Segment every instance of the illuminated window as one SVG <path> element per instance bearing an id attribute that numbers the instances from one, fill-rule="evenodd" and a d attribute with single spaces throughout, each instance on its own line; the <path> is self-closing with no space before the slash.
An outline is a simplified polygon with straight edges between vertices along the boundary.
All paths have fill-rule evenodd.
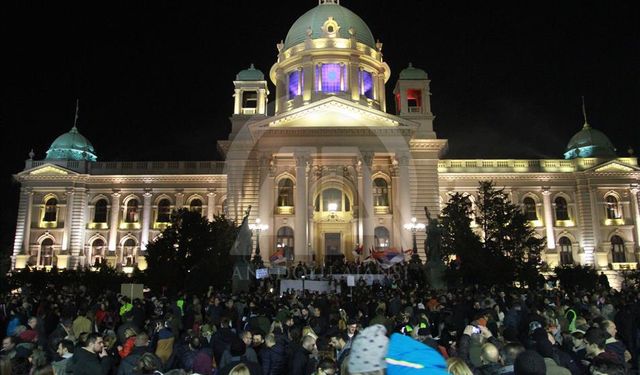
<path id="1" fill-rule="evenodd" d="M 48 222 L 55 222 L 57 218 L 57 199 L 55 198 L 51 198 L 46 201 L 45 205 L 45 209 L 43 221 Z"/>
<path id="2" fill-rule="evenodd" d="M 91 255 L 90 264 L 94 267 L 98 267 L 102 261 L 105 255 L 105 242 L 101 239 L 95 239 L 91 245 Z"/>
<path id="3" fill-rule="evenodd" d="M 607 219 L 609 219 L 613 220 L 622 218 L 621 210 L 620 205 L 618 199 L 614 196 L 609 194 L 606 198 L 606 211 Z"/>
<path id="4" fill-rule="evenodd" d="M 158 204 L 158 209 L 157 222 L 166 223 L 166 222 L 170 222 L 171 210 L 171 202 L 167 199 L 162 199 Z"/>
<path id="5" fill-rule="evenodd" d="M 294 205 L 293 190 L 294 185 L 292 180 L 288 178 L 284 178 L 279 181 L 278 186 L 278 207 L 288 207 Z"/>
<path id="6" fill-rule="evenodd" d="M 317 91 L 321 91 L 327 93 L 338 93 L 346 90 L 346 67 L 344 64 L 334 63 L 329 63 L 316 66 L 316 76 L 319 82 L 319 86 L 317 87 Z"/>
<path id="7" fill-rule="evenodd" d="M 301 79 L 302 79 L 302 75 L 300 70 L 293 70 L 289 75 L 289 83 L 288 87 L 289 91 L 289 99 L 292 99 L 297 96 L 301 95 L 302 84 Z"/>
<path id="8" fill-rule="evenodd" d="M 615 235 L 611 238 L 612 258 L 613 262 L 626 262 L 625 247 L 623 239 L 619 236 Z"/>
<path id="9" fill-rule="evenodd" d="M 568 207 L 566 199 L 562 197 L 557 197 L 555 200 L 555 210 L 556 220 L 569 220 L 568 209 Z"/>
<path id="10" fill-rule="evenodd" d="M 370 99 L 374 99 L 374 91 L 373 78 L 372 73 L 371 73 L 367 71 L 361 71 L 360 73 L 361 79 L 360 77 L 361 85 L 361 90 L 360 94 Z"/>
<path id="11" fill-rule="evenodd" d="M 534 221 L 538 220 L 536 207 L 536 203 L 534 199 L 530 197 L 525 197 L 523 201 L 524 207 L 524 212 L 527 220 L 530 221 Z"/>
<path id="12" fill-rule="evenodd" d="M 421 90 L 414 89 L 411 89 L 407 90 L 407 101 L 408 111 L 411 112 L 419 112 L 422 102 L 422 94 Z"/>
<path id="13" fill-rule="evenodd" d="M 288 254 L 288 250 L 294 249 L 294 232 L 292 228 L 287 226 L 285 226 L 278 229 L 276 236 L 276 248 L 284 248 L 284 255 Z"/>
<path id="14" fill-rule="evenodd" d="M 134 262 L 135 253 L 136 247 L 136 242 L 134 239 L 130 238 L 124 242 L 122 250 L 123 264 L 126 266 L 133 266 Z"/>
<path id="15" fill-rule="evenodd" d="M 376 250 L 380 251 L 385 249 L 389 247 L 390 243 L 390 239 L 389 230 L 385 227 L 376 227 L 374 230 L 374 238 Z"/>
<path id="16" fill-rule="evenodd" d="M 199 199 L 193 199 L 190 203 L 190 210 L 199 214 L 202 214 L 202 207 L 203 205 L 201 200 Z"/>
<path id="17" fill-rule="evenodd" d="M 323 191 L 322 195 L 323 203 L 323 211 L 327 212 L 330 211 L 337 211 L 342 209 L 342 193 L 339 189 L 331 188 Z"/>
<path id="18" fill-rule="evenodd" d="M 108 204 L 106 199 L 101 199 L 97 201 L 95 205 L 94 218 L 93 222 L 98 223 L 106 223 L 107 221 L 107 206 Z"/>
<path id="19" fill-rule="evenodd" d="M 40 249 L 40 261 L 39 266 L 53 266 L 53 240 L 50 238 L 46 238 L 41 242 Z"/>
<path id="20" fill-rule="evenodd" d="M 139 221 L 138 202 L 136 199 L 131 199 L 126 203 L 125 212 L 125 222 L 128 223 L 136 223 Z"/>
<path id="21" fill-rule="evenodd" d="M 389 202 L 388 185 L 386 180 L 382 178 L 377 178 L 373 180 L 374 190 L 374 206 L 389 206 Z"/>
<path id="22" fill-rule="evenodd" d="M 566 237 L 562 237 L 559 239 L 560 251 L 560 261 L 562 265 L 572 265 L 573 261 L 572 244 L 570 239 Z"/>
<path id="23" fill-rule="evenodd" d="M 243 108 L 257 108 L 257 92 L 253 91 L 244 91 L 242 95 L 242 99 L 243 99 L 242 103 Z"/>

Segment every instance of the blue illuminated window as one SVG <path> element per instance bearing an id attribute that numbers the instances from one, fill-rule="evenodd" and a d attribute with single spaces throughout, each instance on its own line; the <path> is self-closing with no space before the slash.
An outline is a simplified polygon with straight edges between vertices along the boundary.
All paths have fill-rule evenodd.
<path id="1" fill-rule="evenodd" d="M 360 94 L 370 99 L 374 99 L 373 78 L 372 73 L 365 71 L 361 71 L 361 92 Z"/>
<path id="2" fill-rule="evenodd" d="M 322 64 L 320 69 L 319 65 L 316 68 L 316 77 L 321 77 L 320 82 L 320 87 L 316 88 L 320 91 L 327 93 L 335 93 L 347 90 L 346 89 L 346 66 L 336 63 L 331 63 L 327 64 Z"/>
<path id="3" fill-rule="evenodd" d="M 290 73 L 289 74 L 289 84 L 288 88 L 289 92 L 289 99 L 293 99 L 296 95 L 297 96 L 301 95 L 301 71 L 297 70 L 294 71 Z"/>

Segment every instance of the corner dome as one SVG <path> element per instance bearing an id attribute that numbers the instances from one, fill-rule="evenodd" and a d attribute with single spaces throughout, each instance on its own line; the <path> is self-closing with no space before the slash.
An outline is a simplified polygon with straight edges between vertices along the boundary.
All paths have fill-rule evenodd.
<path id="1" fill-rule="evenodd" d="M 97 157 L 94 149 L 90 141 L 78 132 L 77 128 L 74 126 L 71 130 L 55 139 L 46 153 L 47 155 L 45 160 L 75 160 L 96 161 Z"/>
<path id="2" fill-rule="evenodd" d="M 241 71 L 236 75 L 236 81 L 263 81 L 264 79 L 264 74 L 260 70 L 255 68 L 253 63 L 251 64 L 249 68 Z"/>
<path id="3" fill-rule="evenodd" d="M 370 47 L 375 48 L 375 40 L 369 28 L 363 20 L 357 15 L 348 9 L 340 5 L 338 0 L 321 0 L 319 5 L 305 13 L 294 22 L 287 34 L 284 45 L 285 50 L 297 44 L 304 42 L 310 28 L 312 40 L 324 36 L 323 26 L 330 16 L 337 23 L 338 29 L 336 33 L 337 37 L 346 39 L 350 38 L 349 28 L 353 28 L 355 34 L 356 40 Z"/>
<path id="4" fill-rule="evenodd" d="M 400 73 L 399 75 L 399 79 L 408 80 L 425 80 L 429 79 L 427 74 L 424 70 L 417 68 L 413 67 L 412 63 L 409 63 L 407 68 L 403 69 Z"/>
<path id="5" fill-rule="evenodd" d="M 602 132 L 593 128 L 587 123 L 585 123 L 584 127 L 570 139 L 564 154 L 565 159 L 586 158 L 590 157 L 599 158 L 615 158 L 617 157 L 615 148 L 607 136 Z"/>

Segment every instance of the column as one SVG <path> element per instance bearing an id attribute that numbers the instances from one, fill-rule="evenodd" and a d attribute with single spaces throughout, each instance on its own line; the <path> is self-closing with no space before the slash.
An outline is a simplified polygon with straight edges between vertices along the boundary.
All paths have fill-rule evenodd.
<path id="1" fill-rule="evenodd" d="M 288 92 L 285 78 L 281 68 L 276 69 L 276 106 L 275 110 L 276 114 L 284 111 L 284 104 L 286 100 Z"/>
<path id="2" fill-rule="evenodd" d="M 631 204 L 633 219 L 634 217 L 635 241 L 636 249 L 640 249 L 640 211 L 638 195 L 640 191 L 640 187 L 634 186 L 630 189 L 631 195 Z"/>
<path id="3" fill-rule="evenodd" d="M 266 114 L 266 90 L 262 88 L 260 88 L 259 90 L 258 88 L 257 102 L 258 100 L 257 107 L 257 114 Z"/>
<path id="4" fill-rule="evenodd" d="M 112 196 L 111 205 L 110 219 L 109 234 L 109 238 L 108 251 L 115 251 L 117 247 L 117 239 L 119 219 L 120 203 L 120 198 L 121 194 L 115 191 L 110 195 Z"/>
<path id="5" fill-rule="evenodd" d="M 143 195 L 143 213 L 141 226 L 142 226 L 141 238 L 140 245 L 140 250 L 145 251 L 149 242 L 149 229 L 151 224 L 150 220 L 151 216 L 151 200 L 152 196 L 151 189 L 146 189 Z"/>
<path id="6" fill-rule="evenodd" d="M 215 189 L 209 189 L 207 195 L 207 218 L 209 221 L 213 221 L 214 215 L 215 204 L 215 200 L 216 194 Z"/>
<path id="7" fill-rule="evenodd" d="M 412 214 L 410 186 L 409 155 L 405 153 L 402 153 L 395 156 L 398 163 L 398 190 L 396 193 L 396 197 L 399 201 L 399 212 L 394 212 L 394 217 L 399 216 L 400 227 L 411 222 Z M 402 240 L 401 247 L 405 249 L 412 248 L 412 237 L 410 231 L 405 230 L 401 232 L 402 234 Z"/>
<path id="8" fill-rule="evenodd" d="M 296 164 L 296 181 L 295 200 L 294 204 L 295 214 L 294 247 L 294 253 L 296 260 L 301 259 L 310 260 L 307 245 L 308 240 L 307 237 L 307 186 L 306 171 L 309 158 L 307 154 L 295 154 L 294 156 Z"/>
<path id="9" fill-rule="evenodd" d="M 371 172 L 374 154 L 373 152 L 361 152 L 363 164 L 362 167 L 362 179 L 363 213 L 363 240 L 364 248 L 369 249 L 374 248 L 374 228 L 375 226 L 374 217 L 373 194 Z"/>
<path id="10" fill-rule="evenodd" d="M 27 201 L 26 204 L 26 215 L 24 223 L 23 236 L 24 236 L 23 253 L 29 255 L 30 255 L 30 235 L 32 218 L 33 202 L 33 198 L 34 192 L 29 188 L 24 195 Z"/>
<path id="11" fill-rule="evenodd" d="M 241 104 L 241 99 L 242 101 L 241 94 L 241 90 L 236 88 L 235 90 L 234 88 L 234 114 L 240 114 Z"/>
<path id="12" fill-rule="evenodd" d="M 272 159 L 270 154 L 262 154 L 260 162 L 260 168 L 259 173 L 260 177 L 259 200 L 258 218 L 260 218 L 264 224 L 268 224 L 268 229 L 261 232 L 260 235 L 260 248 L 262 252 L 261 254 L 262 258 L 267 260 L 272 250 L 272 236 L 273 230 L 275 230 L 273 221 L 272 221 L 274 209 L 274 178 L 271 172 L 271 165 Z"/>
<path id="13" fill-rule="evenodd" d="M 182 208 L 184 204 L 184 196 L 183 189 L 177 189 L 175 195 L 175 209 L 178 210 Z"/>
<path id="14" fill-rule="evenodd" d="M 548 249 L 556 249 L 554 227 L 553 210 L 551 202 L 551 193 L 548 187 L 544 187 L 542 192 L 543 196 L 544 218 L 545 226 L 546 230 L 547 244 Z"/>
<path id="15" fill-rule="evenodd" d="M 72 225 L 73 203 L 74 193 L 73 188 L 68 188 L 65 194 L 66 196 L 66 210 L 64 226 L 63 239 L 61 250 L 65 251 L 69 250 L 70 241 Z"/>

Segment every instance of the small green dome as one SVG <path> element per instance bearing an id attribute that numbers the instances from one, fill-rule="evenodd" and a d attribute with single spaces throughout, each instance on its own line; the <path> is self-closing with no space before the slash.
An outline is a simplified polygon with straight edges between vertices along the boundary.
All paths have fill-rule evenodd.
<path id="1" fill-rule="evenodd" d="M 241 71 L 236 75 L 236 81 L 263 81 L 264 79 L 264 75 L 261 70 L 255 69 L 254 64 L 251 64 L 249 68 Z"/>
<path id="2" fill-rule="evenodd" d="M 52 144 L 46 153 L 47 155 L 45 160 L 77 160 L 96 161 L 97 157 L 94 149 L 90 141 L 78 132 L 77 128 L 74 126 L 70 131 L 58 137 Z"/>
<path id="3" fill-rule="evenodd" d="M 350 38 L 349 29 L 353 28 L 357 41 L 376 49 L 375 40 L 369 28 L 363 20 L 357 15 L 348 9 L 332 1 L 325 1 L 314 8 L 308 11 L 296 20 L 288 32 L 285 40 L 284 47 L 286 49 L 305 41 L 309 28 L 311 31 L 311 38 L 314 39 L 322 37 L 323 33 L 322 27 L 330 16 L 336 22 L 339 28 L 337 31 L 337 37 L 346 39 Z"/>
<path id="4" fill-rule="evenodd" d="M 617 157 L 615 150 L 615 148 L 607 136 L 602 132 L 592 128 L 589 124 L 585 124 L 583 128 L 571 138 L 564 153 L 565 159 L 586 158 L 590 157 L 601 158 L 613 158 Z"/>
<path id="5" fill-rule="evenodd" d="M 413 67 L 412 63 L 409 63 L 407 68 L 403 69 L 400 73 L 399 75 L 399 79 L 408 80 L 425 80 L 429 79 L 427 74 L 424 70 L 417 68 Z"/>

